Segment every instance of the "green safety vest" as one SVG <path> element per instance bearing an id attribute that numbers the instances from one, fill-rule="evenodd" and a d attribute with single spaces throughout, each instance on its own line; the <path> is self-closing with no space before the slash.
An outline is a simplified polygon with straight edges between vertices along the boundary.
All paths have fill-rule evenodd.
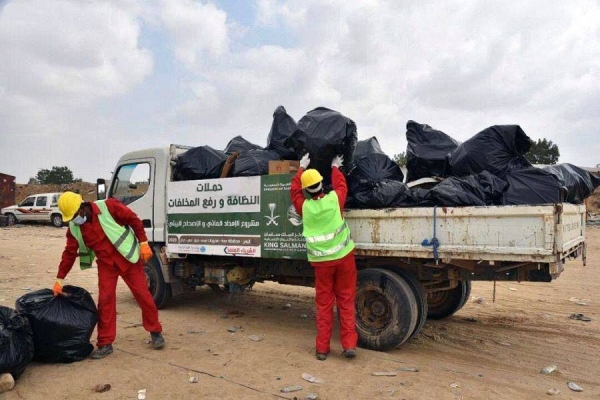
<path id="1" fill-rule="evenodd" d="M 302 209 L 303 217 L 303 235 L 306 239 L 306 243 L 308 260 L 312 262 L 318 262 L 336 260 L 344 257 L 354 249 L 354 243 L 351 238 L 349 228 L 341 215 L 338 198 L 335 191 L 332 191 L 323 197 L 317 200 L 306 200 L 303 205 Z"/>
<path id="2" fill-rule="evenodd" d="M 100 200 L 94 202 L 99 208 L 101 213 L 97 215 L 98 219 L 103 230 L 107 237 L 119 252 L 122 255 L 131 263 L 136 263 L 139 259 L 140 255 L 139 248 L 139 244 L 135 235 L 130 227 L 125 227 L 117 223 L 109 212 L 104 200 Z M 79 250 L 80 266 L 82 270 L 90 268 L 95 257 L 95 253 L 86 246 L 83 240 L 80 227 L 76 225 L 71 221 L 68 226 L 71 232 L 76 239 L 79 245 Z"/>

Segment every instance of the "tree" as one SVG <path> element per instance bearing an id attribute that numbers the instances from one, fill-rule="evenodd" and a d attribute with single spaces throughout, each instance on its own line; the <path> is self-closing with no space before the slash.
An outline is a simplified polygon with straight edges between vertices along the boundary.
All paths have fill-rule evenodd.
<path id="1" fill-rule="evenodd" d="M 406 165 L 406 153 L 404 152 L 400 152 L 402 153 L 396 154 L 393 157 L 393 161 L 397 163 L 399 167 L 405 167 Z"/>
<path id="2" fill-rule="evenodd" d="M 531 163 L 536 164 L 552 165 L 557 163 L 559 159 L 560 155 L 558 146 L 550 141 L 544 138 L 545 139 L 538 139 L 536 143 L 535 140 L 529 151 L 524 155 Z"/>
<path id="3" fill-rule="evenodd" d="M 66 166 L 62 167 L 53 166 L 51 170 L 45 169 L 40 169 L 36 177 L 37 181 L 41 184 L 67 184 L 71 183 L 80 182 L 82 179 L 74 179 L 72 171 Z"/>

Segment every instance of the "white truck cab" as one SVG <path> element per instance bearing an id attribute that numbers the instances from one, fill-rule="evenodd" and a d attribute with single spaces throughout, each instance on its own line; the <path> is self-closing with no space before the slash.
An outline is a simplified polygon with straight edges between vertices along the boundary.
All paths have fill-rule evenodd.
<path id="1" fill-rule="evenodd" d="M 19 204 L 3 208 L 0 211 L 1 214 L 6 216 L 8 225 L 14 225 L 20 222 L 29 222 L 33 221 L 44 222 L 50 222 L 53 226 L 58 227 L 63 226 L 62 215 L 56 204 L 61 193 L 43 193 L 29 196 Z"/>

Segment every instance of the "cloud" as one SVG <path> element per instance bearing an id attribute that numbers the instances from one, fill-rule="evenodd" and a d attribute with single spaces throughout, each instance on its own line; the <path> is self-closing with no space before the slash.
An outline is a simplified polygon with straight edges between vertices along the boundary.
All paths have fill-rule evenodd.
<path id="1" fill-rule="evenodd" d="M 228 52 L 228 29 L 226 24 L 227 14 L 211 3 L 204 4 L 200 2 L 189 0 L 178 1 L 162 0 L 161 18 L 174 42 L 176 57 L 187 66 L 193 67 L 201 61 L 204 56 L 213 57 L 218 57 Z"/>

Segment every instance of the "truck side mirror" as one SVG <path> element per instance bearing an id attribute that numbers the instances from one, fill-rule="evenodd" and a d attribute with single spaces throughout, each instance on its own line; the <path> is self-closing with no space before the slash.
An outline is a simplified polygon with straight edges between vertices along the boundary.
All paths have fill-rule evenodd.
<path id="1" fill-rule="evenodd" d="M 100 200 L 104 200 L 106 197 L 106 184 L 105 179 L 101 178 L 97 178 L 97 199 Z"/>

